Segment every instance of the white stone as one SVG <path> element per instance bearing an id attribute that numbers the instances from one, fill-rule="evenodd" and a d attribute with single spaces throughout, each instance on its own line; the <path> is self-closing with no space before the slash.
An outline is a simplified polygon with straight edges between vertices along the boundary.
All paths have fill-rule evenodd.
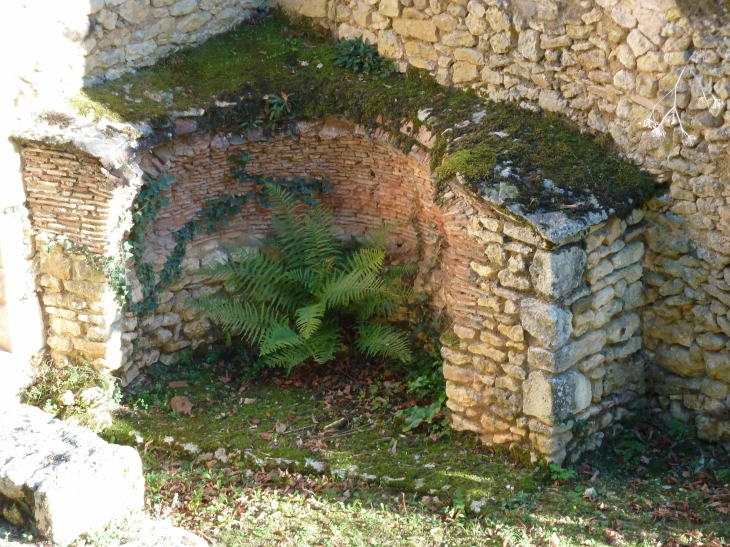
<path id="1" fill-rule="evenodd" d="M 572 330 L 572 314 L 555 305 L 549 304 L 541 300 L 526 297 L 521 303 L 520 316 L 521 324 L 526 331 L 536 338 L 539 344 L 551 349 L 557 349 L 563 346 L 569 340 Z"/>
<path id="2" fill-rule="evenodd" d="M 533 416 L 545 422 L 552 423 L 555 418 L 564 418 L 570 413 L 575 414 L 587 408 L 590 404 L 592 395 L 590 381 L 578 371 L 572 370 L 552 377 L 541 371 L 532 371 L 524 384 L 524 393 L 523 410 L 525 414 Z"/>
<path id="3" fill-rule="evenodd" d="M 538 294 L 547 299 L 553 301 L 563 298 L 579 285 L 582 281 L 587 261 L 587 254 L 579 246 L 571 246 L 561 248 L 553 252 L 538 250 L 529 269 L 532 283 Z"/>
<path id="4" fill-rule="evenodd" d="M 68 544 L 82 534 L 103 527 L 111 520 L 143 507 L 144 482 L 140 457 L 133 448 L 109 444 L 87 429 L 68 425 L 47 415 L 38 408 L 21 405 L 0 406 L 0 495 L 6 499 L 5 503 L 22 502 L 30 511 L 28 518 L 42 536 L 56 543 Z"/>
<path id="5" fill-rule="evenodd" d="M 180 16 L 189 14 L 194 12 L 198 10 L 198 4 L 197 0 L 179 0 L 170 7 L 170 15 L 175 16 Z"/>

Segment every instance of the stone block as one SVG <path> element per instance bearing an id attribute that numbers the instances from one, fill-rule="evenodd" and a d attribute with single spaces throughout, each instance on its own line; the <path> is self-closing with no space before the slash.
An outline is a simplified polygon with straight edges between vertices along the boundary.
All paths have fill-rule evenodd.
<path id="1" fill-rule="evenodd" d="M 396 18 L 400 16 L 400 5 L 399 0 L 381 0 L 379 6 L 379 12 L 384 15 L 388 17 L 396 17 Z"/>
<path id="2" fill-rule="evenodd" d="M 559 300 L 567 295 L 581 283 L 587 263 L 587 255 L 579 246 L 567 246 L 552 252 L 539 250 L 535 252 L 534 258 L 529 270 L 533 286 L 538 294 L 551 301 Z"/>
<path id="3" fill-rule="evenodd" d="M 585 409 L 590 405 L 592 394 L 590 381 L 579 372 L 572 370 L 556 376 L 551 376 L 541 371 L 532 371 L 524 384 L 524 393 L 523 410 L 525 414 L 536 417 L 545 423 L 552 423 L 556 417 L 564 417 L 571 413 L 575 414 Z"/>
<path id="4" fill-rule="evenodd" d="M 68 544 L 84 533 L 100 529 L 115 518 L 121 518 L 131 511 L 141 510 L 144 502 L 144 482 L 140 457 L 133 448 L 108 444 L 88 429 L 68 425 L 50 417 L 39 409 L 22 405 L 0 406 L 0 498 L 5 510 L 22 505 L 27 511 L 23 511 L 22 518 L 26 524 L 35 528 L 41 536 L 57 544 Z"/>
<path id="5" fill-rule="evenodd" d="M 86 281 L 68 280 L 64 283 L 66 290 L 72 293 L 86 298 L 93 301 L 97 301 L 101 300 L 106 290 L 106 284 Z"/>
<path id="6" fill-rule="evenodd" d="M 544 348 L 532 347 L 528 348 L 528 362 L 533 368 L 555 373 L 559 373 L 568 369 L 581 360 L 602 350 L 607 340 L 607 334 L 603 329 L 589 332 L 562 348 L 556 351 L 552 351 Z"/>
<path id="7" fill-rule="evenodd" d="M 644 253 L 644 246 L 642 242 L 638 241 L 625 246 L 622 250 L 617 253 L 611 258 L 611 262 L 615 270 L 621 269 L 641 260 Z"/>
<path id="8" fill-rule="evenodd" d="M 544 54 L 544 52 L 540 45 L 540 33 L 532 29 L 526 29 L 520 33 L 518 41 L 518 50 L 528 61 L 537 62 L 541 60 Z"/>
<path id="9" fill-rule="evenodd" d="M 707 374 L 711 379 L 722 381 L 726 383 L 730 383 L 730 352 L 725 351 L 720 353 L 711 353 L 707 352 L 704 354 L 704 358 Z"/>
<path id="10" fill-rule="evenodd" d="M 55 251 L 50 253 L 40 252 L 40 271 L 61 280 L 68 280 L 71 276 L 71 259 L 64 253 L 59 250 Z M 56 248 L 59 249 L 58 245 Z"/>
<path id="11" fill-rule="evenodd" d="M 437 27 L 431 21 L 412 19 L 397 19 L 393 21 L 393 28 L 395 32 L 405 37 L 409 37 L 429 42 L 438 42 Z M 469 46 L 475 45 L 472 41 Z"/>
<path id="12" fill-rule="evenodd" d="M 316 18 L 322 18 L 327 17 L 327 0 L 278 0 L 278 2 L 285 10 L 309 17 Z"/>
<path id="13" fill-rule="evenodd" d="M 539 344 L 550 349 L 557 349 L 563 346 L 569 340 L 572 330 L 572 313 L 556 306 L 537 299 L 528 298 L 521 301 L 520 320 L 523 328 L 529 333 L 536 338 Z"/>

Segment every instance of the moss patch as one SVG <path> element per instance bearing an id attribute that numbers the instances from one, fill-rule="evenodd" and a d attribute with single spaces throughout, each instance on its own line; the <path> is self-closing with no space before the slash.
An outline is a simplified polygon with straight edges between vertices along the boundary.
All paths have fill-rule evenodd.
<path id="1" fill-rule="evenodd" d="M 523 177 L 516 200 L 526 212 L 564 209 L 568 214 L 579 216 L 596 208 L 597 204 L 621 216 L 650 197 L 653 186 L 652 178 L 618 156 L 609 137 L 595 138 L 556 116 L 541 115 L 511 105 L 485 102 L 473 92 L 439 86 L 429 74 L 415 69 L 383 79 L 338 68 L 334 64 L 337 53 L 332 42 L 277 15 L 258 24 L 242 26 L 195 49 L 176 53 L 152 67 L 85 91 L 74 103 L 79 111 L 128 121 L 149 120 L 155 128 L 165 129 L 171 126 L 171 113 L 204 109 L 204 115 L 198 118 L 200 129 L 247 130 L 262 119 L 266 131 L 272 133 L 289 129 L 295 120 L 319 119 L 333 114 L 370 127 L 383 127 L 396 138 L 396 144 L 407 151 L 414 143 L 413 136 L 424 123 L 438 138 L 432 154 L 432 170 L 446 164 L 437 172 L 442 181 L 461 168 L 470 188 L 478 195 L 499 182 L 494 163 L 519 165 Z M 272 120 L 271 109 L 264 97 L 287 95 L 292 110 L 285 118 Z M 546 192 L 543 182 L 547 177 L 561 192 Z M 400 132 L 406 122 L 413 124 L 411 132 Z"/>
<path id="2" fill-rule="evenodd" d="M 606 449 L 588 455 L 577 467 L 550 474 L 502 451 L 482 446 L 472 437 L 452 432 L 434 440 L 424 428 L 404 435 L 392 418 L 395 409 L 410 402 L 398 377 L 379 368 L 334 366 L 297 370 L 289 377 L 271 374 L 255 382 L 246 381 L 232 361 L 221 357 L 219 366 L 188 363 L 155 375 L 128 402 L 133 409 L 104 434 L 110 439 L 136 446 L 144 457 L 149 511 L 167 513 L 176 522 L 222 545 L 557 545 L 693 545 L 724 545 L 730 507 L 728 453 L 688 438 L 677 438 L 648 418 L 606 440 Z M 193 416 L 174 415 L 165 408 L 172 395 L 188 395 L 194 403 Z M 301 464 L 308 459 L 329 465 L 321 470 Z M 201 451 L 195 455 L 182 446 L 192 443 Z M 186 381 L 187 387 L 170 387 L 170 381 Z M 226 461 L 213 457 L 223 447 Z M 687 435 L 675 427 L 672 434 Z"/>

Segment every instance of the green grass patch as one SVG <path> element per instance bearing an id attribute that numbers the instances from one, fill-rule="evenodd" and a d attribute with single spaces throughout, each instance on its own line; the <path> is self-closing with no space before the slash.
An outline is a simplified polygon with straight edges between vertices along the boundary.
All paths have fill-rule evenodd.
<path id="1" fill-rule="evenodd" d="M 171 113 L 202 109 L 206 112 L 198 119 L 201 130 L 224 129 L 245 132 L 260 128 L 269 134 L 292 128 L 295 120 L 311 120 L 334 114 L 369 127 L 383 127 L 393 135 L 397 145 L 406 151 L 415 143 L 413 136 L 424 122 L 437 137 L 431 164 L 442 185 L 458 171 L 463 175 L 468 187 L 479 195 L 499 184 L 501 168 L 508 164 L 520 168 L 519 196 L 514 200 L 527 212 L 542 210 L 564 210 L 567 214 L 580 216 L 601 206 L 621 216 L 650 197 L 653 187 L 651 177 L 620 157 L 609 136 L 596 138 L 557 116 L 535 113 L 510 104 L 487 103 L 474 92 L 440 86 L 426 72 L 410 68 L 406 74 L 377 75 L 358 73 L 334 65 L 339 54 L 334 43 L 310 28 L 303 28 L 278 13 L 256 25 L 242 26 L 199 47 L 175 53 L 152 67 L 85 91 L 74 102 L 81 113 L 128 121 L 149 120 L 155 128 L 166 130 L 171 126 Z M 546 191 L 543 180 L 550 179 L 560 191 Z M 412 131 L 400 131 L 410 121 Z"/>
<path id="2" fill-rule="evenodd" d="M 105 434 L 108 439 L 136 446 L 144 458 L 149 509 L 221 545 L 587 545 L 725 545 L 730 505 L 730 456 L 718 448 L 668 433 L 680 431 L 645 419 L 637 425 L 618 430 L 599 452 L 588 455 L 572 469 L 558 471 L 531 464 L 523 455 L 484 446 L 473 436 L 445 430 L 440 436 L 423 426 L 403 434 L 395 412 L 414 403 L 398 375 L 369 363 L 344 363 L 294 370 L 290 377 L 270 371 L 257 380 L 247 380 L 236 358 L 220 354 L 208 364 L 188 360 L 185 365 L 157 370 L 127 399 L 127 410 Z M 174 414 L 168 408 L 169 399 L 182 394 L 194 403 L 191 415 Z M 306 465 L 307 460 L 327 465 L 319 469 Z M 200 449 L 194 454 L 185 448 L 188 442 Z"/>

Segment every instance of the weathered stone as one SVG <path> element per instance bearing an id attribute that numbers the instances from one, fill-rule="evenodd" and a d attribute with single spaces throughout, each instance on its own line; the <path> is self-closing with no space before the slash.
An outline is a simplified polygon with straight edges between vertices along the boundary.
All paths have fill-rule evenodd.
<path id="1" fill-rule="evenodd" d="M 521 302 L 520 318 L 523 328 L 536 338 L 539 344 L 551 349 L 557 349 L 561 347 L 569 340 L 572 330 L 572 313 L 557 306 L 548 304 L 538 299 L 527 298 Z"/>
<path id="2" fill-rule="evenodd" d="M 579 372 L 572 370 L 552 377 L 540 371 L 531 372 L 524 384 L 524 395 L 523 410 L 525 414 L 534 416 L 547 423 L 551 423 L 557 418 L 565 418 L 569 413 L 576 414 L 589 406 L 591 401 L 591 385 L 588 379 Z"/>
<path id="3" fill-rule="evenodd" d="M 41 253 L 40 270 L 43 273 L 48 274 L 58 279 L 63 280 L 71 279 L 71 259 L 64 253 L 59 251 L 55 251 L 51 253 Z"/>
<path id="4" fill-rule="evenodd" d="M 67 280 L 64 284 L 65 288 L 70 292 L 89 299 L 92 300 L 100 300 L 103 296 L 106 290 L 106 283 L 97 283 L 86 281 Z"/>
<path id="5" fill-rule="evenodd" d="M 437 27 L 430 21 L 411 19 L 397 19 L 393 21 L 393 27 L 394 31 L 402 36 L 416 38 L 428 42 L 438 42 Z M 468 44 L 459 44 L 459 46 L 471 47 L 475 43 L 473 41 Z"/>
<path id="6" fill-rule="evenodd" d="M 707 375 L 714 380 L 722 381 L 726 383 L 730 383 L 730 352 L 725 351 L 721 353 L 714 353 L 706 352 L 704 355 L 704 359 Z"/>
<path id="7" fill-rule="evenodd" d="M 518 51 L 527 59 L 533 62 L 537 62 L 541 60 L 544 54 L 544 52 L 540 45 L 540 35 L 537 31 L 530 29 L 526 29 L 520 33 L 518 41 Z"/>
<path id="8" fill-rule="evenodd" d="M 0 495 L 9 503 L 21 504 L 28 512 L 23 514 L 26 523 L 36 528 L 40 535 L 58 544 L 68 544 L 84 533 L 99 530 L 114 518 L 123 518 L 129 511 L 141 510 L 143 506 L 144 482 L 140 457 L 133 448 L 109 444 L 87 429 L 64 424 L 34 407 L 12 405 L 0 407 Z"/>
<path id="9" fill-rule="evenodd" d="M 400 17 L 400 7 L 399 0 L 381 0 L 379 6 L 379 12 L 384 15 L 388 17 Z"/>
<path id="10" fill-rule="evenodd" d="M 642 242 L 638 241 L 625 246 L 622 250 L 615 254 L 611 259 L 613 267 L 617 270 L 628 266 L 639 261 L 643 257 L 644 251 L 644 246 Z"/>
<path id="11" fill-rule="evenodd" d="M 638 313 L 632 313 L 623 315 L 611 321 L 605 328 L 607 335 L 607 343 L 613 344 L 616 343 L 623 342 L 631 338 L 638 329 L 640 324 L 640 318 Z"/>
<path id="12" fill-rule="evenodd" d="M 705 365 L 702 358 L 702 353 L 699 347 L 693 345 L 691 349 L 686 349 L 679 346 L 672 346 L 660 345 L 655 352 L 655 358 L 661 367 L 673 373 L 686 378 L 701 376 L 705 374 Z"/>
<path id="13" fill-rule="evenodd" d="M 558 373 L 568 369 L 581 360 L 602 350 L 607 340 L 607 333 L 603 330 L 595 330 L 587 333 L 568 345 L 556 351 L 552 351 L 547 349 L 536 347 L 530 347 L 528 350 L 528 363 L 534 368 L 553 373 Z"/>
<path id="14" fill-rule="evenodd" d="M 561 299 L 579 285 L 582 280 L 587 260 L 586 253 L 579 246 L 567 246 L 554 252 L 542 251 L 537 251 L 529 270 L 532 283 L 536 291 L 543 297 L 553 301 Z"/>
<path id="15" fill-rule="evenodd" d="M 476 45 L 479 40 L 469 32 L 463 31 L 455 31 L 442 36 L 441 42 L 444 46 L 453 47 L 472 47 Z"/>
<path id="16" fill-rule="evenodd" d="M 278 3 L 285 9 L 289 11 L 313 18 L 322 18 L 327 17 L 327 10 L 328 0 L 278 0 Z"/>

